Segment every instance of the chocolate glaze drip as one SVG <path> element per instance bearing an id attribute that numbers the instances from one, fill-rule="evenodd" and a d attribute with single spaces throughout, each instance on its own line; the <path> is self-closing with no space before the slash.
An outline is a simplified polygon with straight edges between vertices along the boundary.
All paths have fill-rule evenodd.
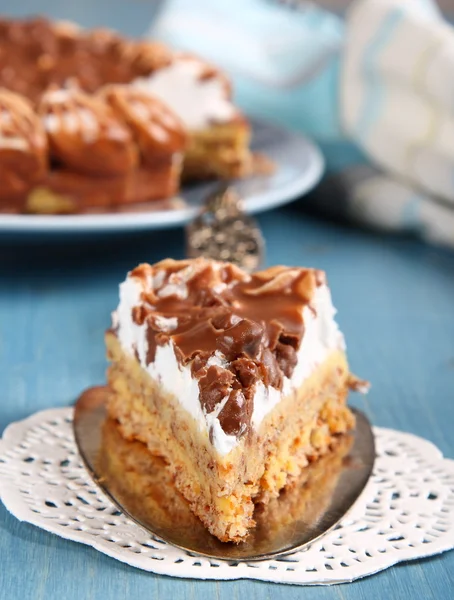
<path id="1" fill-rule="evenodd" d="M 303 308 L 311 302 L 315 288 L 325 282 L 322 272 L 309 269 L 277 267 L 250 275 L 229 264 L 215 262 L 200 258 L 192 261 L 163 261 L 154 266 L 141 265 L 130 273 L 130 277 L 141 280 L 144 290 L 141 305 L 133 309 L 132 316 L 136 324 L 147 326 L 148 353 L 146 359 L 149 364 L 154 360 L 157 347 L 172 342 L 179 361 L 185 365 L 190 363 L 193 375 L 199 380 L 200 400 L 206 413 L 212 412 L 222 402 L 226 402 L 218 416 L 222 428 L 227 434 L 240 435 L 247 431 L 252 415 L 255 386 L 259 380 L 267 386 L 281 388 L 284 376 L 290 377 L 296 365 L 298 352 L 304 332 Z M 159 323 L 159 317 L 169 318 L 176 317 L 179 324 L 171 331 L 163 331 Z"/>

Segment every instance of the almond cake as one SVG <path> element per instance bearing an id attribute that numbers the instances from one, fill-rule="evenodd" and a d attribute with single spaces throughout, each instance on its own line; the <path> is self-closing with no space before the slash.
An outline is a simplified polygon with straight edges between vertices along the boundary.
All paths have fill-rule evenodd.
<path id="1" fill-rule="evenodd" d="M 343 337 L 334 319 L 335 313 L 324 273 L 320 270 L 277 266 L 250 274 L 230 264 L 199 258 L 180 261 L 168 259 L 153 265 L 143 264 L 131 271 L 120 287 L 120 301 L 106 338 L 108 354 L 109 416 L 118 421 L 120 431 L 125 439 L 143 441 L 152 453 L 163 457 L 178 489 L 188 501 L 192 510 L 214 536 L 225 542 L 242 542 L 254 524 L 255 503 L 267 503 L 298 478 L 308 465 L 328 452 L 340 435 L 354 428 L 355 417 L 346 405 L 348 389 L 358 383 L 349 373 Z"/>

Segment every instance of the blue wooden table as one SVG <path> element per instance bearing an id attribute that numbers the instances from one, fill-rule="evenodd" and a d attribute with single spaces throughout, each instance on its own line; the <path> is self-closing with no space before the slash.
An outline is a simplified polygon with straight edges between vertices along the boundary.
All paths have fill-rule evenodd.
<path id="1" fill-rule="evenodd" d="M 369 397 L 353 399 L 377 425 L 406 430 L 430 439 L 448 456 L 454 457 L 453 425 L 454 421 L 454 254 L 405 239 L 381 237 L 309 218 L 297 204 L 262 215 L 260 221 L 268 244 L 267 262 L 317 266 L 328 272 L 340 322 L 348 342 L 352 370 L 373 382 Z M 181 230 L 91 240 L 87 238 L 42 246 L 29 244 L 27 248 L 0 239 L 0 431 L 9 423 L 44 408 L 71 404 L 83 388 L 103 381 L 105 368 L 103 333 L 109 322 L 109 313 L 117 304 L 118 285 L 128 269 L 142 261 L 155 261 L 166 256 L 182 258 L 185 244 Z M 87 547 L 64 540 L 14 519 L 0 506 L 0 600 L 30 599 L 63 600 L 113 600 L 118 598 L 195 599 L 203 596 L 222 599 L 243 598 L 280 598 L 288 600 L 299 597 L 360 599 L 405 598 L 453 598 L 454 585 L 454 552 L 396 567 L 356 583 L 328 588 L 304 588 L 247 581 L 215 583 L 173 579 L 146 573 L 126 566 Z"/>
<path id="2" fill-rule="evenodd" d="M 315 220 L 295 205 L 259 217 L 268 245 L 267 264 L 280 263 L 314 266 L 327 269 L 341 326 L 346 334 L 352 370 L 374 383 L 369 397 L 353 399 L 376 425 L 407 430 L 432 440 L 447 456 L 454 457 L 454 253 L 425 246 L 414 240 L 383 237 Z M 0 240 L 0 432 L 8 424 L 41 409 L 71 404 L 83 388 L 102 382 L 105 368 L 103 336 L 111 311 L 117 303 L 118 285 L 127 271 L 141 261 L 154 261 L 169 256 L 181 258 L 185 249 L 181 230 L 118 237 L 82 238 L 40 245 L 24 240 Z M 152 598 L 157 600 L 211 598 L 224 599 L 251 598 L 276 598 L 290 600 L 302 597 L 334 599 L 431 598 L 438 600 L 454 597 L 454 552 L 396 567 L 355 583 L 327 588 L 305 588 L 246 581 L 216 583 L 173 579 L 132 569 L 85 546 L 72 543 L 15 520 L 0 505 L 0 600 L 112 600 L 127 598 Z M 119 28 L 131 35 L 142 34 L 150 20 L 157 2 L 109 0 L 67 2 L 48 0 L 40 4 L 30 0 L 14 4 L 0 1 L 0 11 L 8 14 L 47 13 L 60 18 L 72 18 L 87 26 L 104 25 Z"/>

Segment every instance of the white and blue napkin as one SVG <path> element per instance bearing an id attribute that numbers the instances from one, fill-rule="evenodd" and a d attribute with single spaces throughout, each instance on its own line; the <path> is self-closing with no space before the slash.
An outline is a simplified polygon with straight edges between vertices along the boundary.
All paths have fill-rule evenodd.
<path id="1" fill-rule="evenodd" d="M 238 102 L 245 111 L 302 131 L 316 139 L 324 151 L 330 176 L 340 180 L 346 192 L 341 208 L 349 217 L 372 226 L 393 230 L 418 231 L 426 240 L 454 246 L 454 28 L 443 19 L 432 0 L 355 0 L 342 18 L 311 3 L 261 0 L 167 0 L 149 34 L 181 49 L 197 52 L 223 67 L 233 77 Z M 341 202 L 333 195 L 333 202 Z"/>

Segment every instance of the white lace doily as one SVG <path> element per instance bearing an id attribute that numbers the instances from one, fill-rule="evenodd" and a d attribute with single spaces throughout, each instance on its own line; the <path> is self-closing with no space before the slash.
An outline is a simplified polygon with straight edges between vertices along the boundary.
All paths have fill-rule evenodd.
<path id="1" fill-rule="evenodd" d="M 78 455 L 72 432 L 72 408 L 46 410 L 7 427 L 0 445 L 0 486 L 1 498 L 7 509 L 18 518 L 65 538 L 84 543 L 114 558 L 141 569 L 171 576 L 218 580 L 244 578 L 296 584 L 330 584 L 350 581 L 382 570 L 400 561 L 437 554 L 454 547 L 454 461 L 445 459 L 434 445 L 416 436 L 387 429 L 375 428 L 377 458 L 373 475 L 361 497 L 341 524 L 307 549 L 278 560 L 255 562 L 225 562 L 192 556 L 152 536 L 121 514 L 92 482 Z"/>

